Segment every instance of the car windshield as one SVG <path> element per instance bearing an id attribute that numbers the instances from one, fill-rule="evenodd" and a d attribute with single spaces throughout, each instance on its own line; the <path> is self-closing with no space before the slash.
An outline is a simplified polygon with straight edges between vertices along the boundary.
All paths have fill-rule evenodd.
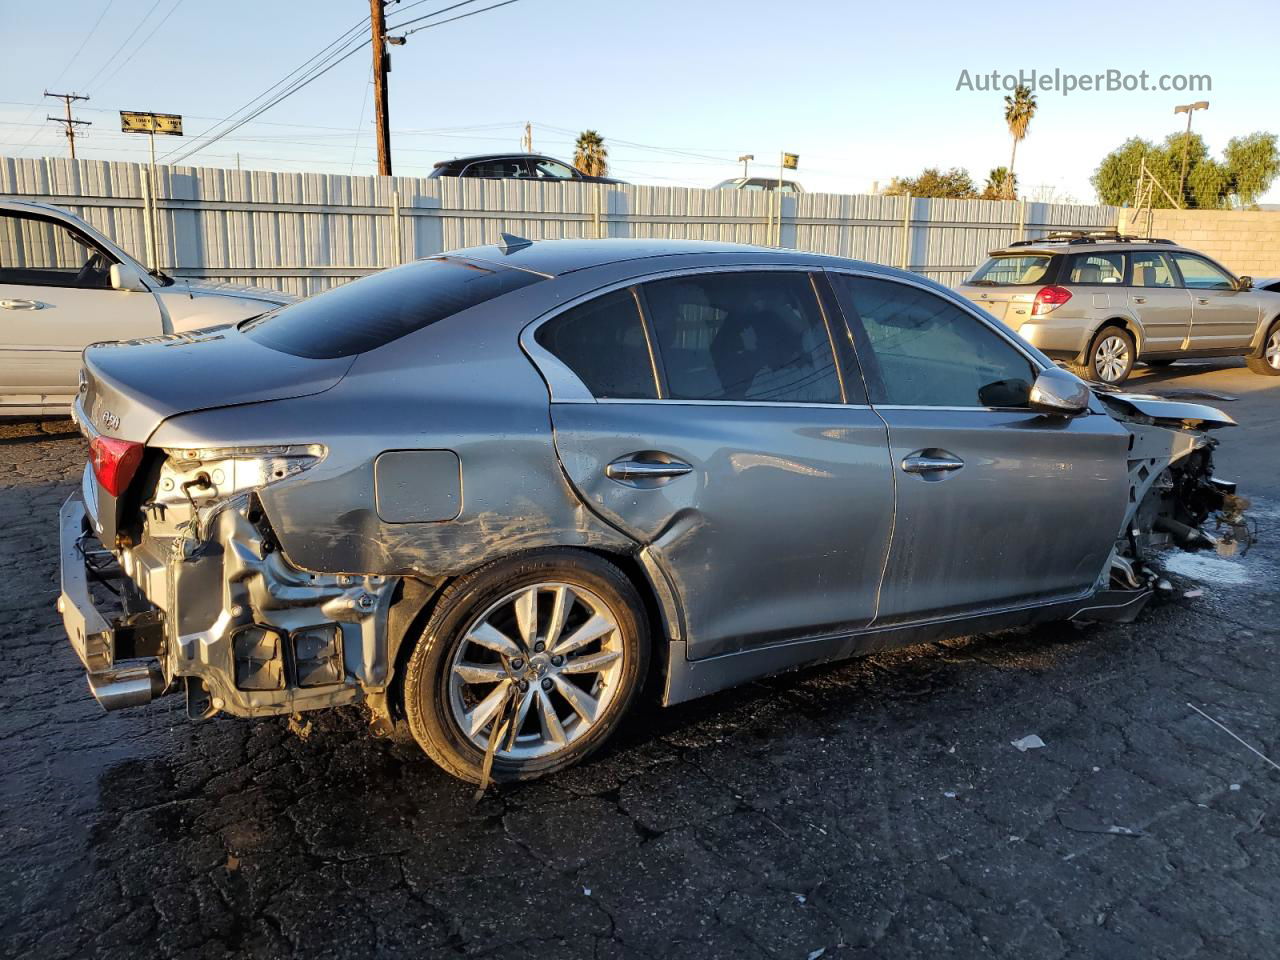
<path id="1" fill-rule="evenodd" d="M 461 311 L 544 279 L 537 274 L 449 257 L 435 257 L 377 273 L 243 323 L 239 328 L 255 341 L 285 353 L 317 360 L 343 357 L 369 351 Z"/>
<path id="2" fill-rule="evenodd" d="M 971 284 L 984 285 L 1030 285 L 1043 282 L 1052 258 L 1050 255 L 1016 255 L 1014 256 L 996 256 L 991 258 L 977 270 L 967 282 Z"/>

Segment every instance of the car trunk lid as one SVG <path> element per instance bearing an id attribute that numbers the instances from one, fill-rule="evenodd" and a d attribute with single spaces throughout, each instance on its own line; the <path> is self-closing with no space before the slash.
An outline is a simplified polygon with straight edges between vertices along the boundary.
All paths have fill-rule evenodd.
<path id="1" fill-rule="evenodd" d="M 289 355 L 252 341 L 231 326 L 143 339 L 92 345 L 85 351 L 77 413 L 86 429 L 106 436 L 144 443 L 163 421 L 180 413 L 305 396 L 325 391 L 340 381 L 354 358 L 312 359 Z"/>

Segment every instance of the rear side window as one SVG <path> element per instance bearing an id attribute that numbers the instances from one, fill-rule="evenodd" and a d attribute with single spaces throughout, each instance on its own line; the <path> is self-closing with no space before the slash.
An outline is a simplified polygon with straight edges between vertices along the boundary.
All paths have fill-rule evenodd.
<path id="1" fill-rule="evenodd" d="M 1107 253 L 1078 254 L 1072 257 L 1067 283 L 1074 284 L 1123 284 L 1125 271 L 1124 253 Z"/>
<path id="2" fill-rule="evenodd" d="M 416 262 L 374 274 L 264 315 L 240 327 L 251 339 L 282 352 L 306 358 L 323 359 L 349 356 L 372 350 L 454 314 L 544 279 L 540 276 L 523 271 L 482 265 L 461 259 L 441 257 Z"/>
<path id="3" fill-rule="evenodd" d="M 653 399 L 657 397 L 656 379 L 648 343 L 635 296 L 630 289 L 610 293 L 562 313 L 539 328 L 535 336 L 537 342 L 568 366 L 597 398 Z"/>
<path id="4" fill-rule="evenodd" d="M 1043 283 L 1052 260 L 1051 255 L 993 256 L 975 272 L 968 282 L 972 284 L 985 285 L 1029 285 Z"/>
<path id="5" fill-rule="evenodd" d="M 1132 274 L 1131 285 L 1138 287 L 1175 287 L 1176 283 L 1167 258 L 1162 252 L 1136 252 L 1131 254 L 1132 266 Z"/>
<path id="6" fill-rule="evenodd" d="M 695 275 L 651 282 L 641 288 L 666 376 L 667 396 L 672 399 L 831 403 L 841 403 L 840 383 L 826 326 L 808 274 L 798 272 L 729 272 Z"/>

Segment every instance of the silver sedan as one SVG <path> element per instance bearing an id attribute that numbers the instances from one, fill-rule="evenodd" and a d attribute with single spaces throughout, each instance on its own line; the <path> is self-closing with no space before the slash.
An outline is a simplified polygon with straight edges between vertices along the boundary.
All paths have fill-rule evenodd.
<path id="1" fill-rule="evenodd" d="M 1232 490 L 1212 477 L 1210 430 L 1232 422 L 1213 408 L 1093 391 L 958 295 L 917 276 L 853 260 L 738 245 L 658 241 L 528 241 L 506 236 L 500 244 L 436 256 L 369 277 L 237 326 L 88 349 L 75 415 L 92 448 L 81 491 L 62 508 L 62 611 L 70 639 L 102 704 L 111 709 L 182 691 L 189 716 L 264 716 L 361 703 L 380 730 L 404 716 L 422 748 L 452 774 L 474 781 L 527 779 L 563 768 L 603 744 L 647 683 L 664 704 L 678 703 L 769 673 L 939 637 L 1057 618 L 1132 618 L 1153 594 L 1161 549 L 1212 545 L 1202 526 Z M 120 597 L 96 594 L 94 583 L 115 578 Z"/>

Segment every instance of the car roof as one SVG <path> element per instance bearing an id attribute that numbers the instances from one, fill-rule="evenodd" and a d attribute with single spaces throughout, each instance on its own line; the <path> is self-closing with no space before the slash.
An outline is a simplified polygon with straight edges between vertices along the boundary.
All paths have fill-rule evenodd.
<path id="1" fill-rule="evenodd" d="M 1086 234 L 1078 236 L 1049 237 L 1020 241 L 989 252 L 990 256 L 1018 255 L 1022 254 L 1047 255 L 1070 253 L 1108 252 L 1156 249 L 1187 249 L 1172 240 L 1157 238 L 1095 236 Z"/>
<path id="2" fill-rule="evenodd" d="M 760 258 L 761 262 L 818 265 L 825 263 L 850 263 L 855 262 L 840 258 L 788 249 L 724 242 L 689 240 L 611 238 L 607 239 L 572 239 L 529 241 L 511 246 L 496 244 L 451 251 L 447 255 L 504 265 L 553 277 L 594 267 L 632 260 L 646 260 L 654 258 L 697 255 L 711 259 L 741 259 L 744 254 Z"/>
<path id="3" fill-rule="evenodd" d="M 520 158 L 555 159 L 547 155 L 514 151 L 504 152 L 456 157 L 449 160 L 439 161 L 434 164 L 435 168 L 448 165 L 505 159 Z"/>

